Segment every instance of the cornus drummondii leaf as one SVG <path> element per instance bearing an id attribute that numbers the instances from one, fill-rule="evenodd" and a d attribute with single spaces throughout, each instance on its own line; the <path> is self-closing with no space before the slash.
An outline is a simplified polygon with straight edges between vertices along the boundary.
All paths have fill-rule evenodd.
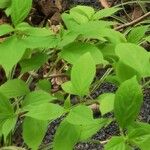
<path id="1" fill-rule="evenodd" d="M 142 79 L 140 78 L 140 74 L 133 68 L 127 65 L 120 61 L 119 60 L 116 64 L 115 68 L 116 72 L 116 74 L 120 82 L 120 83 L 129 79 L 136 75 L 138 80 Z M 126 70 L 126 73 L 123 72 Z"/>
<path id="2" fill-rule="evenodd" d="M 7 38 L 5 41 L 0 44 L 0 65 L 2 65 L 2 67 L 3 67 L 5 71 L 7 76 L 8 76 L 9 73 L 13 67 L 13 66 L 17 64 L 22 57 L 25 51 L 25 47 L 26 46 L 22 45 L 22 43 L 14 36 Z"/>
<path id="3" fill-rule="evenodd" d="M 90 53 L 92 57 L 95 62 L 95 64 L 106 64 L 106 61 L 104 59 L 102 54 L 98 48 L 94 45 L 88 43 L 74 42 L 70 44 L 66 46 L 65 46 L 61 52 L 61 57 L 70 63 L 73 64 L 77 61 L 79 57 L 88 52 Z"/>
<path id="4" fill-rule="evenodd" d="M 120 8 L 110 7 L 112 8 L 108 8 L 100 10 L 94 14 L 95 15 L 91 18 L 94 20 L 102 19 L 103 18 L 108 17 L 112 15 L 118 11 L 122 9 Z"/>
<path id="5" fill-rule="evenodd" d="M 130 125 L 137 117 L 139 113 L 142 102 L 143 96 L 141 87 L 138 83 L 136 78 L 134 75 L 134 77 L 130 79 L 123 82 L 120 86 L 116 93 L 115 97 L 114 108 L 115 118 L 116 116 L 117 121 L 119 124 L 123 129 Z"/>
<path id="6" fill-rule="evenodd" d="M 125 139 L 124 138 L 120 136 L 120 137 L 115 136 L 113 137 L 112 137 L 108 143 L 104 146 L 105 148 L 105 150 L 131 150 L 127 144 L 126 146 Z"/>
<path id="7" fill-rule="evenodd" d="M 149 26 L 139 26 L 134 28 L 133 28 L 130 32 L 127 37 L 128 42 L 129 42 L 133 43 L 138 44 L 143 37 L 144 37 L 147 30 L 148 30 Z"/>
<path id="8" fill-rule="evenodd" d="M 74 125 L 70 123 L 65 120 L 63 121 L 62 121 L 57 130 L 55 136 L 53 145 L 53 149 L 56 150 L 72 150 L 75 144 L 79 141 L 81 129 L 81 127 L 79 126 Z"/>
<path id="9" fill-rule="evenodd" d="M 29 107 L 28 112 L 24 115 L 27 116 L 40 120 L 49 120 L 51 121 L 59 117 L 65 112 L 63 107 L 60 106 L 56 104 L 49 103 L 46 103 L 38 105 L 36 107 L 32 106 L 34 107 Z"/>
<path id="10" fill-rule="evenodd" d="M 3 9 L 9 6 L 11 2 L 11 0 L 0 0 L 0 8 Z"/>
<path id="11" fill-rule="evenodd" d="M 14 29 L 12 26 L 11 26 L 7 24 L 3 24 L 1 25 L 0 26 L 0 36 L 7 34 L 15 30 Z"/>
<path id="12" fill-rule="evenodd" d="M 29 147 L 30 148 L 34 149 L 32 150 L 37 150 L 43 139 L 47 129 L 48 123 L 47 121 L 43 121 L 28 117 L 27 116 L 24 120 L 23 125 L 23 138 L 25 142 Z"/>
<path id="13" fill-rule="evenodd" d="M 32 6 L 32 0 L 12 0 L 11 11 L 11 15 L 12 21 L 15 26 L 23 21 L 27 16 L 30 11 L 30 10 Z"/>
<path id="14" fill-rule="evenodd" d="M 149 150 L 150 144 L 150 125 L 145 123 L 141 123 L 136 127 L 132 128 L 132 129 L 128 134 L 128 138 L 129 142 L 135 144 L 137 146 L 142 150 Z"/>
<path id="15" fill-rule="evenodd" d="M 93 120 L 94 122 L 92 110 L 87 106 L 81 105 L 79 106 L 78 106 L 72 109 L 66 119 L 67 119 L 68 122 L 72 124 L 79 125 L 85 125 L 92 124 Z"/>
<path id="16" fill-rule="evenodd" d="M 92 57 L 89 52 L 87 53 L 86 53 L 79 58 L 73 66 L 73 67 L 71 71 L 71 83 L 70 81 L 63 84 L 62 87 L 66 92 L 73 94 L 73 93 L 82 97 L 83 96 L 87 94 L 88 94 L 90 85 L 92 82 L 95 75 L 96 69 L 95 63 Z"/>
<path id="17" fill-rule="evenodd" d="M 119 58 L 122 63 L 124 63 L 124 64 L 129 66 L 135 70 L 139 73 L 141 77 L 145 77 L 150 76 L 150 70 L 149 68 L 150 64 L 149 57 L 150 59 L 149 54 L 149 52 L 148 52 L 143 48 L 134 44 L 126 43 L 122 44 L 119 44 L 117 45 L 115 50 L 116 54 Z"/>
<path id="18" fill-rule="evenodd" d="M 46 54 L 42 53 L 38 53 L 34 54 L 31 58 L 27 59 L 22 59 L 24 60 L 20 61 L 21 71 L 21 73 L 25 73 L 29 71 L 35 70 L 39 68 L 48 60 L 48 56 Z"/>
<path id="19" fill-rule="evenodd" d="M 29 93 L 29 89 L 27 85 L 26 85 L 24 81 L 17 79 L 12 79 L 14 80 L 9 80 L 0 87 L 0 92 L 4 94 L 7 98 L 15 98 L 21 96 L 23 96 Z"/>
<path id="20" fill-rule="evenodd" d="M 70 14 L 71 12 L 75 12 L 87 17 L 89 19 L 89 21 L 95 12 L 93 8 L 88 6 L 77 6 L 73 8 L 70 10 Z"/>
<path id="21" fill-rule="evenodd" d="M 32 108 L 37 106 L 41 104 L 47 103 L 47 104 L 51 101 L 55 99 L 55 98 L 48 93 L 44 91 L 40 90 L 38 90 L 33 92 L 32 92 L 27 95 L 26 96 L 24 100 L 22 105 L 23 107 L 23 109 L 28 110 L 32 109 Z"/>
<path id="22" fill-rule="evenodd" d="M 114 104 L 115 94 L 111 93 L 106 93 L 108 94 L 103 94 L 98 97 L 98 102 L 100 103 L 99 107 L 102 114 L 103 115 L 107 113 L 112 111 L 114 108 Z"/>

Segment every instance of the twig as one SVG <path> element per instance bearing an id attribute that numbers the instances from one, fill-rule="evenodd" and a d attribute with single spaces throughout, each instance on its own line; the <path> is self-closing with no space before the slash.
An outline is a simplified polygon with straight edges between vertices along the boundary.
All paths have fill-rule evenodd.
<path id="1" fill-rule="evenodd" d="M 115 28 L 115 30 L 119 30 L 129 26 L 131 26 L 140 22 L 147 17 L 150 16 L 150 12 L 147 13 L 140 17 L 132 21 L 121 25 Z"/>

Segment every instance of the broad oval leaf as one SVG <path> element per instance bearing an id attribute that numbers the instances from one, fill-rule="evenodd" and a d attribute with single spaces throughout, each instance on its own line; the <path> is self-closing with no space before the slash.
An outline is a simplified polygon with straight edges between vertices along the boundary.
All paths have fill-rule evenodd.
<path id="1" fill-rule="evenodd" d="M 17 117 L 15 116 L 7 119 L 6 119 L 3 125 L 2 129 L 2 133 L 4 137 L 5 142 L 6 140 L 6 139 L 9 133 L 14 130 L 17 120 Z"/>
<path id="2" fill-rule="evenodd" d="M 125 81 L 133 77 L 133 76 L 137 76 L 137 78 L 140 82 L 141 77 L 137 71 L 133 68 L 127 65 L 120 61 L 118 61 L 115 66 L 115 68 L 116 74 L 120 82 L 120 83 Z M 126 70 L 126 74 L 125 72 Z"/>
<path id="3" fill-rule="evenodd" d="M 2 36 L 11 32 L 14 31 L 14 28 L 11 26 L 7 24 L 3 24 L 1 25 L 0 26 L 0 36 Z"/>
<path id="4" fill-rule="evenodd" d="M 85 125 L 92 124 L 94 121 L 92 110 L 87 106 L 81 105 L 79 106 L 78 106 L 72 109 L 66 119 L 69 123 L 77 125 Z"/>
<path id="5" fill-rule="evenodd" d="M 94 119 L 93 123 L 91 124 L 86 125 L 82 125 L 82 130 L 80 136 L 80 141 L 88 140 L 90 138 L 95 134 L 103 127 L 108 123 L 108 120 L 106 119 Z"/>
<path id="6" fill-rule="evenodd" d="M 86 53 L 80 57 L 74 65 L 71 71 L 71 80 L 73 88 L 79 96 L 83 96 L 87 94 L 88 94 L 90 85 L 91 84 L 93 80 L 95 75 L 96 69 L 95 63 L 92 57 L 89 52 L 87 53 Z"/>
<path id="7" fill-rule="evenodd" d="M 143 37 L 144 39 L 145 34 L 149 27 L 150 26 L 140 26 L 132 28 L 130 32 L 127 37 L 127 41 L 133 43 L 138 44 L 142 39 Z"/>
<path id="8" fill-rule="evenodd" d="M 23 21 L 27 16 L 30 11 L 30 10 L 32 6 L 32 0 L 12 0 L 11 13 L 11 15 L 12 21 L 15 26 Z"/>
<path id="9" fill-rule="evenodd" d="M 134 128 L 131 128 L 133 129 L 129 132 L 128 137 L 129 142 L 133 143 L 134 144 L 140 148 L 140 149 L 145 150 L 149 150 L 150 144 L 150 125 L 145 123 L 140 124 L 138 127 Z"/>
<path id="10" fill-rule="evenodd" d="M 33 108 L 34 107 L 36 107 L 40 105 L 45 103 L 49 103 L 51 101 L 55 99 L 55 98 L 48 93 L 41 90 L 37 90 L 37 91 L 32 92 L 27 95 L 26 96 L 24 100 L 23 101 L 22 105 L 24 110 L 29 110 Z"/>
<path id="11" fill-rule="evenodd" d="M 42 104 L 35 107 L 30 107 L 30 111 L 29 109 L 28 112 L 24 115 L 27 116 L 40 120 L 49 120 L 51 121 L 59 117 L 65 112 L 64 108 L 56 104 L 48 103 L 44 103 L 46 104 Z"/>
<path id="12" fill-rule="evenodd" d="M 8 80 L 7 82 L 0 86 L 0 92 L 4 94 L 7 98 L 15 98 L 21 96 L 23 96 L 29 93 L 29 89 L 25 82 L 21 80 L 17 79 L 12 79 L 14 80 Z"/>
<path id="13" fill-rule="evenodd" d="M 102 114 L 103 115 L 107 113 L 112 111 L 114 108 L 114 104 L 115 94 L 111 93 L 105 93 L 107 94 L 103 94 L 98 97 L 98 102 L 100 103 L 99 107 Z"/>
<path id="14" fill-rule="evenodd" d="M 54 138 L 53 149 L 54 150 L 73 150 L 74 146 L 79 140 L 80 136 L 81 128 L 80 126 L 76 126 L 72 124 L 71 124 L 65 120 L 63 121 L 62 121 L 57 130 Z"/>
<path id="15" fill-rule="evenodd" d="M 10 101 L 1 93 L 0 94 L 0 120 L 8 119 L 9 118 L 13 116 L 14 116 L 14 111 L 12 106 L 11 105 Z"/>
<path id="16" fill-rule="evenodd" d="M 34 54 L 31 58 L 27 59 L 22 59 L 24 60 L 20 61 L 21 71 L 21 73 L 26 73 L 26 72 L 35 70 L 39 68 L 48 60 L 48 56 L 46 54 L 42 53 L 36 53 L 38 54 Z"/>
<path id="17" fill-rule="evenodd" d="M 70 12 L 76 12 L 87 17 L 88 17 L 89 21 L 95 12 L 93 8 L 88 6 L 81 6 L 79 5 L 75 7 L 70 10 Z"/>
<path id="18" fill-rule="evenodd" d="M 94 45 L 88 43 L 74 42 L 64 47 L 60 54 L 62 58 L 69 62 L 69 63 L 73 64 L 77 61 L 79 57 L 88 52 L 90 53 L 95 62 L 95 64 L 106 64 L 106 62 L 103 57 L 103 55 L 98 48 Z"/>
<path id="19" fill-rule="evenodd" d="M 13 37 L 8 38 L 3 42 L 0 44 L 0 63 L 5 70 L 7 77 L 9 73 L 13 67 L 15 65 L 19 62 L 23 55 L 25 51 L 25 46 L 23 45 L 22 44 L 15 36 L 11 36 Z"/>
<path id="20" fill-rule="evenodd" d="M 134 44 L 126 43 L 122 44 L 119 44 L 117 45 L 115 50 L 116 54 L 120 59 L 120 61 L 121 61 L 125 64 L 131 67 L 139 73 L 143 77 L 150 76 L 150 68 L 149 70 L 150 63 L 149 58 L 150 60 L 149 52 L 148 52 L 143 48 Z"/>
<path id="21" fill-rule="evenodd" d="M 123 129 L 129 126 L 137 117 L 139 113 L 143 98 L 142 90 L 140 85 L 138 83 L 136 77 L 134 77 L 122 83 L 117 91 L 115 96 L 114 109 L 115 116 L 119 124 Z"/>
<path id="22" fill-rule="evenodd" d="M 37 150 L 43 139 L 46 132 L 48 126 L 48 122 L 47 121 L 43 121 L 35 119 L 28 117 L 26 117 L 23 122 L 23 138 L 25 142 L 28 146 L 28 147 L 34 149 L 32 150 Z"/>
<path id="23" fill-rule="evenodd" d="M 126 149 L 128 148 L 126 147 L 130 147 L 126 145 L 124 138 L 120 136 L 120 137 L 115 136 L 113 137 L 112 137 L 108 143 L 104 146 L 105 150 L 130 150 L 128 149 L 130 148 Z"/>
<path id="24" fill-rule="evenodd" d="M 98 11 L 93 15 L 92 19 L 95 20 L 101 19 L 107 17 L 111 16 L 112 15 L 121 9 L 119 8 L 112 7 L 110 8 L 106 8 Z"/>

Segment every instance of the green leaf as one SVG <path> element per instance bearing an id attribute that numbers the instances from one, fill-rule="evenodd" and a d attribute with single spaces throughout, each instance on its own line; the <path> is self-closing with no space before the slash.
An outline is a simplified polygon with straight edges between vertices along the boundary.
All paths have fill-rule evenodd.
<path id="1" fill-rule="evenodd" d="M 28 147 L 34 149 L 32 150 L 37 150 L 41 143 L 43 139 L 46 132 L 48 126 L 48 122 L 46 121 L 37 120 L 29 117 L 27 117 L 24 119 L 23 126 L 23 138 L 25 142 L 28 146 Z"/>
<path id="2" fill-rule="evenodd" d="M 79 125 L 85 125 L 92 124 L 94 120 L 93 118 L 93 114 L 91 109 L 87 106 L 81 105 L 78 106 L 72 109 L 66 119 L 67 119 L 68 122 L 72 124 Z"/>
<path id="3" fill-rule="evenodd" d="M 100 95 L 98 98 L 98 102 L 100 103 L 99 107 L 102 114 L 103 115 L 107 113 L 112 111 L 114 108 L 114 104 L 115 94 L 111 93 L 107 93 Z"/>
<path id="4" fill-rule="evenodd" d="M 9 6 L 11 2 L 11 0 L 0 0 L 0 8 L 3 9 Z"/>
<path id="5" fill-rule="evenodd" d="M 111 43 L 102 43 L 104 44 L 100 44 L 98 47 L 99 49 L 102 53 L 105 59 L 111 62 L 115 60 L 118 60 L 116 54 L 115 53 L 115 49 L 116 45 Z"/>
<path id="6" fill-rule="evenodd" d="M 148 52 L 143 48 L 134 44 L 127 43 L 125 44 L 118 44 L 116 47 L 115 51 L 117 56 L 119 56 L 121 62 L 124 63 L 124 64 L 129 66 L 138 72 L 143 77 L 150 76 L 150 68 L 149 70 L 150 63 L 149 59 L 150 57 Z"/>
<path id="7" fill-rule="evenodd" d="M 70 16 L 72 15 L 65 13 L 64 12 L 61 16 L 62 19 L 64 23 L 68 30 L 69 28 L 69 30 L 72 29 L 77 25 L 79 24 L 73 19 L 74 18 Z"/>
<path id="8" fill-rule="evenodd" d="M 6 119 L 3 125 L 2 129 L 2 133 L 4 137 L 5 141 L 6 141 L 6 139 L 9 133 L 13 130 L 14 130 L 17 120 L 17 117 L 13 117 L 13 118 Z"/>
<path id="9" fill-rule="evenodd" d="M 134 128 L 131 128 L 133 129 L 129 132 L 128 137 L 129 142 L 136 145 L 142 150 L 149 150 L 150 144 L 150 125 L 145 123 L 146 124 L 142 123 L 144 124 L 140 124 L 138 127 Z"/>
<path id="10" fill-rule="evenodd" d="M 78 42 L 74 42 L 64 47 L 60 54 L 61 54 L 61 57 L 70 63 L 73 64 L 78 60 L 78 58 L 87 52 L 89 52 L 91 55 L 96 64 L 104 64 L 107 62 L 104 59 L 102 54 L 99 49 L 95 46 L 91 44 Z"/>
<path id="11" fill-rule="evenodd" d="M 86 53 L 80 57 L 74 65 L 71 72 L 71 80 L 73 87 L 73 88 L 79 96 L 83 96 L 87 94 L 88 94 L 90 85 L 91 84 L 93 80 L 95 75 L 96 69 L 95 63 L 92 57 L 89 52 L 87 53 Z"/>
<path id="12" fill-rule="evenodd" d="M 42 53 L 38 53 L 34 54 L 31 58 L 27 59 L 23 59 L 20 63 L 21 69 L 21 73 L 25 73 L 26 72 L 35 70 L 39 68 L 48 60 L 48 56 L 46 54 Z"/>
<path id="13" fill-rule="evenodd" d="M 92 18 L 94 20 L 98 20 L 103 18 L 108 17 L 112 15 L 121 9 L 122 8 L 118 8 L 112 7 L 111 8 L 107 8 L 97 11 Z"/>
<path id="14" fill-rule="evenodd" d="M 97 39 L 103 42 L 108 41 L 113 44 L 125 43 L 127 41 L 124 34 L 121 33 L 110 28 L 110 22 L 108 26 L 108 22 L 96 21 L 92 21 L 88 22 L 88 23 L 76 26 L 72 29 L 74 32 L 78 33 L 89 40 L 90 39 Z"/>
<path id="15" fill-rule="evenodd" d="M 110 141 L 104 146 L 105 150 L 127 150 L 127 146 L 128 147 L 125 143 L 125 142 L 124 138 L 120 136 L 120 137 L 115 136 L 113 137 L 112 137 Z"/>
<path id="16" fill-rule="evenodd" d="M 80 141 L 88 140 L 90 138 L 95 134 L 103 127 L 108 123 L 108 120 L 106 119 L 95 119 L 92 124 L 84 125 L 82 125 L 82 130 L 80 136 Z"/>
<path id="17" fill-rule="evenodd" d="M 3 67 L 5 70 L 7 77 L 9 73 L 13 67 L 13 66 L 17 64 L 22 57 L 25 51 L 25 48 L 23 44 L 22 46 L 22 44 L 15 36 L 11 36 L 13 37 L 8 38 L 3 42 L 0 44 L 0 63 Z"/>
<path id="18" fill-rule="evenodd" d="M 71 31 L 65 31 L 65 34 L 64 32 L 60 42 L 58 44 L 58 48 L 59 46 L 61 50 L 64 46 L 65 46 L 75 41 L 79 35 L 78 33 Z"/>
<path id="19" fill-rule="evenodd" d="M 80 126 L 76 126 L 67 122 L 65 119 L 64 121 L 62 121 L 57 130 L 54 138 L 53 149 L 54 150 L 73 150 L 74 146 L 79 140 L 81 129 L 81 127 Z"/>
<path id="20" fill-rule="evenodd" d="M 115 96 L 114 109 L 115 116 L 117 120 L 117 121 L 122 128 L 125 128 L 131 124 L 137 117 L 139 113 L 142 102 L 143 96 L 141 87 L 138 83 L 136 77 L 134 77 L 122 83 L 117 91 Z"/>
<path id="21" fill-rule="evenodd" d="M 0 92 L 4 94 L 7 98 L 15 98 L 21 96 L 23 96 L 29 93 L 29 89 L 25 83 L 24 81 L 17 79 L 12 79 L 14 80 L 9 80 L 1 86 L 0 87 Z"/>
<path id="22" fill-rule="evenodd" d="M 20 23 L 26 18 L 29 13 L 32 6 L 32 0 L 14 0 L 12 1 L 11 10 L 11 15 L 12 21 L 15 26 Z"/>
<path id="23" fill-rule="evenodd" d="M 23 22 L 19 24 L 18 24 L 15 29 L 18 31 L 18 30 L 23 32 L 25 35 L 38 36 L 42 37 L 45 36 L 49 36 L 55 34 L 49 29 L 51 28 L 45 28 L 33 27 L 28 24 L 29 23 Z"/>
<path id="24" fill-rule="evenodd" d="M 138 80 L 140 81 L 141 78 L 138 72 L 133 68 L 125 64 L 120 61 L 118 61 L 115 66 L 116 74 L 120 82 L 123 82 L 131 78 L 136 75 Z M 126 73 L 123 72 L 126 70 Z"/>
<path id="25" fill-rule="evenodd" d="M 58 43 L 58 39 L 55 38 L 57 37 L 50 35 L 52 36 L 32 36 L 24 37 L 22 40 L 22 45 L 23 45 L 27 48 L 35 49 L 38 48 L 52 48 L 56 47 L 56 46 Z"/>
<path id="26" fill-rule="evenodd" d="M 51 85 L 50 81 L 45 79 L 40 79 L 42 80 L 39 80 L 36 86 L 37 89 L 40 89 L 44 91 L 49 93 L 51 89 Z"/>
<path id="27" fill-rule="evenodd" d="M 40 120 L 50 120 L 50 121 L 55 119 L 61 116 L 64 112 L 64 111 L 63 107 L 60 106 L 56 104 L 49 103 L 45 103 L 45 104 L 38 105 L 35 107 L 30 107 L 30 110 L 27 111 L 30 111 L 26 113 L 25 116 L 27 116 Z"/>
<path id="28" fill-rule="evenodd" d="M 68 81 L 64 83 L 61 85 L 62 88 L 66 93 L 78 95 L 78 92 L 74 91 L 76 90 L 74 89 L 71 81 Z"/>
<path id="29" fill-rule="evenodd" d="M 11 26 L 7 24 L 3 24 L 1 25 L 0 26 L 0 36 L 2 36 L 9 33 L 14 31 L 14 28 Z"/>
<path id="30" fill-rule="evenodd" d="M 10 101 L 1 93 L 0 94 L 0 120 L 11 118 L 14 114 L 14 111 L 12 106 L 11 105 Z"/>
<path id="31" fill-rule="evenodd" d="M 88 22 L 89 20 L 87 16 L 86 18 L 86 16 L 79 13 L 75 11 L 70 10 L 70 16 L 79 24 L 83 24 Z"/>
<path id="32" fill-rule="evenodd" d="M 70 15 L 72 11 L 73 12 L 76 12 L 87 17 L 88 19 L 92 19 L 91 18 L 95 12 L 93 8 L 88 6 L 83 6 L 79 5 L 75 7 L 73 7 L 70 11 Z"/>
<path id="33" fill-rule="evenodd" d="M 149 27 L 150 26 L 140 26 L 136 27 L 132 28 L 132 29 L 128 35 L 127 37 L 127 41 L 133 43 L 138 44 L 140 41 L 140 39 L 141 41 L 143 37 L 144 39 L 145 34 Z"/>
<path id="34" fill-rule="evenodd" d="M 47 104 L 51 101 L 55 99 L 55 98 L 48 93 L 41 90 L 37 90 L 37 91 L 32 92 L 27 95 L 26 96 L 22 104 L 24 110 L 29 110 L 33 108 L 34 107 L 36 107 L 40 105 L 41 104 L 45 104 L 43 103 Z"/>

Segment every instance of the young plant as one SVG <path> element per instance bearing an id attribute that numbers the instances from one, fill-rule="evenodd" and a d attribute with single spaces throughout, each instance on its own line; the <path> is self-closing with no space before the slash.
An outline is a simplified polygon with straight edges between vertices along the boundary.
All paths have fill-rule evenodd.
<path id="1" fill-rule="evenodd" d="M 62 17 L 64 24 L 58 33 L 53 33 L 51 29 L 33 27 L 23 21 L 27 16 L 31 8 L 32 0 L 12 0 L 10 7 L 10 14 L 12 21 L 12 25 L 4 24 L 0 26 L 0 35 L 5 38 L 0 44 L 0 64 L 3 68 L 7 77 L 7 81 L 0 86 L 0 139 L 3 146 L 11 146 L 13 135 L 18 128 L 18 123 L 21 123 L 23 130 L 23 139 L 28 148 L 35 150 L 43 148 L 41 144 L 50 123 L 56 119 L 61 118 L 61 122 L 56 131 L 53 143 L 51 145 L 54 150 L 72 150 L 77 142 L 87 141 L 103 127 L 105 127 L 113 121 L 117 121 L 120 131 L 120 135 L 110 138 L 104 148 L 107 150 L 115 149 L 116 150 L 128 150 L 137 147 L 143 150 L 148 150 L 150 137 L 150 124 L 139 122 L 138 117 L 143 100 L 143 89 L 145 85 L 149 85 L 149 81 L 141 82 L 145 78 L 150 76 L 150 53 L 138 45 L 144 37 L 145 33 L 148 29 L 147 25 L 132 30 L 127 36 L 112 29 L 114 22 L 106 21 L 107 17 L 120 10 L 120 8 L 110 8 L 101 10 L 96 12 L 93 8 L 85 6 L 78 6 L 73 8 L 67 13 L 63 13 Z M 66 97 L 64 101 L 59 104 L 57 100 L 57 93 L 52 94 L 51 84 L 48 79 L 60 60 L 64 63 L 64 67 L 70 68 L 64 73 L 70 77 L 70 80 L 61 85 L 62 89 L 58 89 L 63 93 L 61 94 Z M 94 100 L 91 97 L 92 92 L 94 92 L 100 84 L 107 81 L 117 83 L 119 89 L 114 93 L 105 93 Z M 36 86 L 32 92 L 29 88 L 31 84 L 34 80 L 32 74 L 36 74 L 40 67 L 49 60 L 54 60 L 54 65 L 47 74 L 46 79 L 38 79 Z M 102 116 L 95 119 L 92 111 L 89 105 L 95 103 L 99 104 L 99 108 Z M 96 70 L 103 68 L 108 65 L 108 69 L 100 79 L 96 77 Z M 18 64 L 21 68 L 21 73 L 14 80 L 15 71 Z M 109 112 L 114 112 L 114 118 L 107 118 L 103 116 Z M 77 104 L 72 104 L 71 94 L 79 101 Z M 26 81 L 23 77 L 26 72 L 31 74 Z M 132 40 L 138 30 L 140 33 L 137 39 Z M 150 41 L 148 36 L 145 40 Z"/>

